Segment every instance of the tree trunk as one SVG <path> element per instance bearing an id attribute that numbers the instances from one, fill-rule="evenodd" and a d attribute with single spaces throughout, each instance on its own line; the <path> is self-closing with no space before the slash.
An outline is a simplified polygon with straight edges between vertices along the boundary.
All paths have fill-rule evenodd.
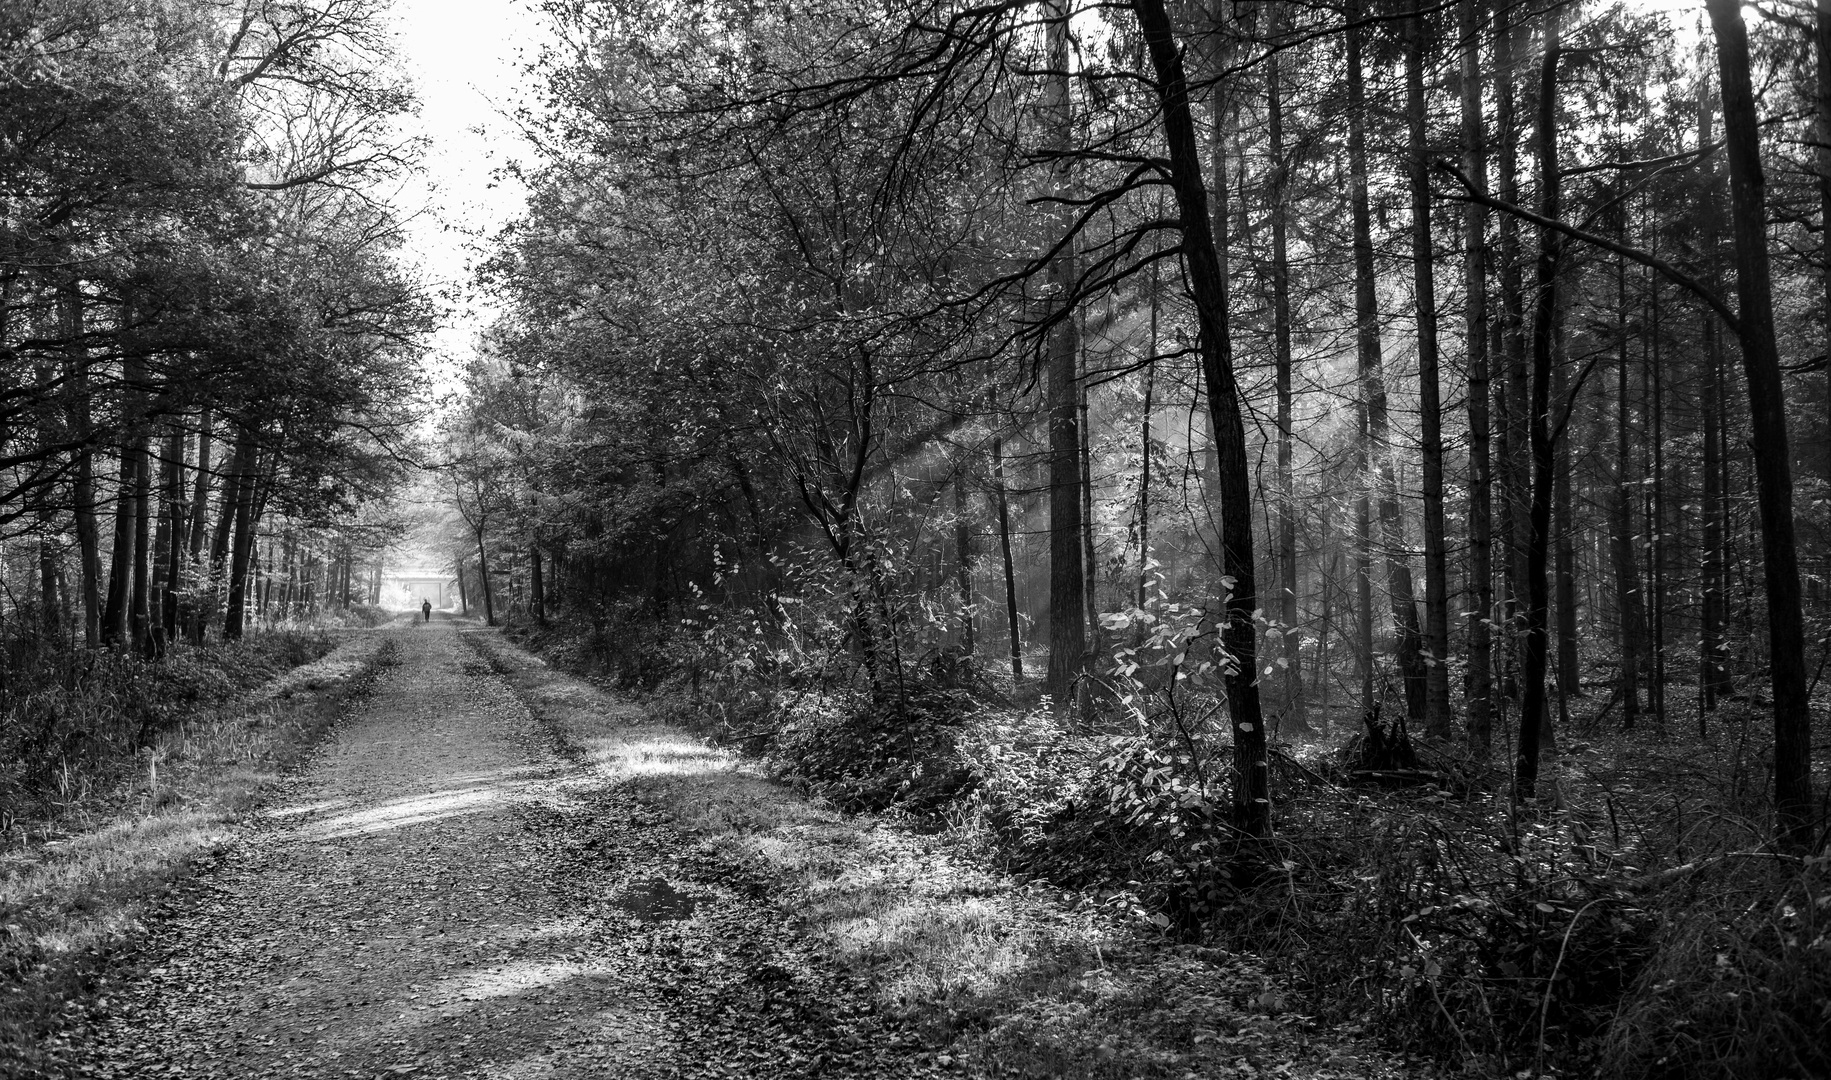
<path id="1" fill-rule="evenodd" d="M 159 642 L 162 648 L 176 641 L 178 632 L 178 600 L 182 584 L 183 553 L 186 545 L 186 509 L 183 499 L 186 438 L 181 428 L 174 425 L 168 437 L 164 453 L 161 502 L 162 506 L 158 538 L 155 548 L 160 568 L 157 583 L 158 588 Z"/>
<path id="2" fill-rule="evenodd" d="M 1492 556 L 1492 485 L 1489 406 L 1490 387 L 1488 345 L 1490 333 L 1486 289 L 1485 208 L 1471 201 L 1464 208 L 1465 297 L 1469 432 L 1469 514 L 1470 578 L 1474 598 L 1469 629 L 1468 687 L 1466 696 L 1468 744 L 1473 757 L 1486 761 L 1492 750 L 1492 621 L 1495 617 Z M 1483 119 L 1479 32 L 1484 0 L 1462 0 L 1460 29 L 1464 45 L 1461 57 L 1461 131 L 1465 174 L 1482 190 L 1487 189 L 1487 160 Z"/>
<path id="3" fill-rule="evenodd" d="M 1021 635 L 1011 542 L 1008 502 L 1001 439 L 994 436 L 991 448 L 993 463 L 993 483 L 1004 581 L 1010 658 L 1013 678 L 1022 681 L 1023 674 Z"/>
<path id="4" fill-rule="evenodd" d="M 1088 396 L 1083 377 L 1085 369 L 1085 325 L 1076 334 L 1083 345 L 1077 367 L 1077 398 L 1081 508 L 1080 512 L 1082 549 L 1085 650 L 1084 671 L 1092 672 L 1098 669 L 1098 659 L 1103 649 L 1102 632 L 1099 621 L 1098 592 L 1098 566 L 1094 527 L 1091 442 L 1093 433 L 1088 419 Z M 1092 689 L 1091 683 L 1083 683 L 1082 714 L 1087 715 L 1087 695 Z"/>
<path id="5" fill-rule="evenodd" d="M 1239 392 L 1232 365 L 1232 346 L 1223 269 L 1208 216 L 1207 194 L 1182 56 L 1162 0 L 1133 0 L 1132 7 L 1152 61 L 1170 164 L 1168 178 L 1177 200 L 1182 232 L 1181 250 L 1197 317 L 1199 351 L 1219 466 L 1223 577 L 1231 580 L 1231 596 L 1220 629 L 1225 686 L 1234 742 L 1234 811 L 1236 827 L 1250 837 L 1269 837 L 1271 830 L 1271 797 L 1266 739 L 1258 694 L 1255 612 L 1258 600 L 1255 577 L 1251 483 Z"/>
<path id="6" fill-rule="evenodd" d="M 1449 623 L 1447 549 L 1445 531 L 1442 412 L 1439 376 L 1438 315 L 1436 306 L 1428 173 L 1430 161 L 1426 130 L 1426 107 L 1423 72 L 1428 33 L 1422 15 L 1407 19 L 1406 77 L 1413 257 L 1415 283 L 1422 448 L 1423 525 L 1426 592 L 1425 645 L 1429 664 L 1426 682 L 1425 732 L 1434 738 L 1449 739 L 1453 734 L 1449 672 Z"/>
<path id="7" fill-rule="evenodd" d="M 1542 744 L 1548 749 L 1555 746 L 1556 734 L 1570 725 L 1569 699 L 1581 696 L 1576 603 L 1575 538 L 1579 529 L 1573 516 L 1571 440 L 1568 433 L 1568 421 L 1574 410 L 1569 384 L 1564 343 L 1562 296 L 1552 311 L 1552 399 L 1561 411 L 1552 434 L 1553 468 L 1553 545 L 1557 707 L 1556 720 L 1541 732 Z"/>
<path id="8" fill-rule="evenodd" d="M 73 279 L 64 285 L 61 298 L 62 330 L 66 341 L 67 407 L 71 428 L 84 442 L 74 453 L 73 520 L 79 554 L 79 590 L 83 613 L 85 647 L 95 649 L 101 644 L 102 608 L 100 592 L 101 567 L 94 472 L 92 401 L 89 380 L 90 357 L 83 341 L 84 317 L 80 283 Z"/>
<path id="9" fill-rule="evenodd" d="M 1650 552 L 1653 611 L 1653 678 L 1651 688 L 1651 707 L 1657 721 L 1663 728 L 1666 704 L 1666 614 L 1668 609 L 1665 574 L 1667 525 L 1664 443 L 1664 402 L 1661 360 L 1661 326 L 1660 281 L 1656 275 L 1649 280 L 1652 335 L 1652 349 L 1648 370 L 1652 403 L 1652 480 L 1650 527 L 1653 537 Z"/>
<path id="10" fill-rule="evenodd" d="M 1348 102 L 1348 140 L 1355 291 L 1358 391 L 1355 398 L 1357 433 L 1357 495 L 1355 508 L 1356 602 L 1358 649 L 1361 662 L 1363 715 L 1372 715 L 1377 708 L 1372 587 L 1372 545 L 1371 501 L 1375 478 L 1371 401 L 1368 374 L 1379 362 L 1381 346 L 1371 232 L 1371 219 L 1365 141 L 1365 112 L 1362 48 L 1361 4 L 1356 0 L 1347 11 L 1346 71 Z"/>
<path id="11" fill-rule="evenodd" d="M 1067 712 L 1086 657 L 1084 541 L 1082 534 L 1081 447 L 1077 406 L 1077 324 L 1071 311 L 1060 309 L 1047 341 L 1047 382 L 1050 514 L 1050 646 L 1046 687 L 1058 712 Z M 1069 5 L 1063 0 L 1047 0 L 1046 44 L 1049 69 L 1042 102 L 1046 142 L 1053 150 L 1066 151 L 1073 141 L 1073 121 L 1069 89 Z M 1053 304 L 1065 305 L 1076 284 L 1074 252 L 1066 248 L 1050 262 L 1048 277 Z M 1069 197 L 1072 185 L 1065 158 L 1055 166 L 1053 184 L 1057 197 Z M 1055 215 L 1056 236 L 1067 232 L 1070 216 L 1065 211 Z"/>
<path id="12" fill-rule="evenodd" d="M 1158 290 L 1159 285 L 1158 264 L 1153 263 L 1149 304 L 1149 348 L 1144 367 L 1144 388 L 1141 415 L 1140 445 L 1141 455 L 1138 518 L 1139 569 L 1136 587 L 1135 606 L 1142 611 L 1147 603 L 1152 562 L 1150 554 L 1151 534 L 1151 511 L 1150 496 L 1152 480 L 1153 436 L 1152 426 L 1155 388 L 1155 367 L 1159 344 L 1158 340 L 1160 308 Z"/>
<path id="13" fill-rule="evenodd" d="M 197 471 L 192 496 L 188 534 L 187 570 L 182 614 L 183 632 L 194 643 L 202 642 L 209 614 L 202 610 L 202 599 L 208 588 L 208 568 L 203 561 L 212 465 L 211 461 L 213 416 L 206 407 L 200 417 L 197 444 Z"/>
<path id="14" fill-rule="evenodd" d="M 1299 630 L 1296 504 L 1293 464 L 1292 327 L 1288 246 L 1288 193 L 1289 169 L 1284 142 L 1280 52 L 1271 52 L 1267 65 L 1267 102 L 1272 173 L 1269 210 L 1271 234 L 1271 273 L 1277 433 L 1275 532 L 1280 595 L 1279 616 L 1282 650 L 1280 734 L 1314 735 L 1306 716 L 1302 693 L 1301 664 L 1302 635 Z M 1275 8 L 1275 28 L 1281 32 L 1283 6 Z"/>
<path id="15" fill-rule="evenodd" d="M 1814 154 L 1820 208 L 1821 339 L 1821 348 L 1831 356 L 1831 0 L 1815 0 L 1814 41 L 1817 79 L 1815 100 L 1814 135 L 1817 144 Z M 1831 415 L 1827 415 L 1825 474 L 1831 477 Z M 1831 405 L 1831 364 L 1826 364 L 1825 391 L 1827 403 Z"/>
<path id="16" fill-rule="evenodd" d="M 541 551 L 537 545 L 529 544 L 532 610 L 538 626 L 545 627 L 547 623 L 545 607 L 546 602 Z"/>
<path id="17" fill-rule="evenodd" d="M 1750 74 L 1747 36 L 1738 0 L 1706 0 L 1716 40 L 1732 197 L 1732 214 L 1737 266 L 1738 330 L 1750 408 L 1750 430 L 1762 531 L 1775 733 L 1774 768 L 1776 816 L 1780 839 L 1789 846 L 1802 846 L 1810 840 L 1814 812 L 1811 779 L 1811 716 L 1807 685 L 1784 392 L 1773 313 L 1766 231 L 1765 182 L 1760 156 L 1758 118 Z"/>
<path id="18" fill-rule="evenodd" d="M 487 552 L 482 528 L 477 528 L 476 533 L 476 540 L 479 557 L 479 578 L 485 614 L 486 625 L 495 626 L 493 606 L 493 592 L 487 560 Z"/>
<path id="19" fill-rule="evenodd" d="M 207 591 L 208 602 L 198 612 L 199 625 L 196 638 L 201 641 L 204 633 L 203 624 L 215 618 L 218 613 L 218 605 L 222 602 L 229 577 L 230 547 L 234 532 L 236 507 L 241 503 L 243 488 L 252 489 L 252 464 L 245 450 L 246 440 L 239 437 L 230 455 L 228 470 L 222 494 L 218 501 L 218 513 L 211 542 Z"/>
<path id="20" fill-rule="evenodd" d="M 129 648 L 144 660 L 156 659 L 157 649 L 154 637 L 150 606 L 150 481 L 151 467 L 147 436 L 136 438 L 133 454 L 137 457 L 135 484 L 132 495 L 133 533 L 133 563 L 129 611 Z"/>
<path id="21" fill-rule="evenodd" d="M 238 641 L 243 635 L 247 594 L 248 574 L 254 548 L 256 519 L 254 509 L 258 471 L 254 441 L 251 432 L 244 429 L 238 434 L 235 455 L 240 464 L 233 506 L 233 542 L 229 555 L 230 559 L 224 627 L 224 638 Z M 225 507 L 225 518 L 231 508 Z"/>
<path id="22" fill-rule="evenodd" d="M 455 563 L 455 574 L 457 581 L 461 608 L 460 615 L 468 617 L 468 604 L 466 583 L 461 556 Z"/>
<path id="23" fill-rule="evenodd" d="M 953 485 L 954 513 L 955 582 L 961 608 L 960 623 L 962 653 L 969 659 L 975 651 L 975 626 L 971 571 L 972 560 L 970 523 L 967 514 L 965 464 L 963 459 L 955 476 Z"/>
<path id="24" fill-rule="evenodd" d="M 146 460 L 144 435 L 141 429 L 141 387 L 145 380 L 144 362 L 131 345 L 122 362 L 122 424 L 125 432 L 120 445 L 119 483 L 116 494 L 115 515 L 106 606 L 102 620 L 102 642 L 106 644 L 130 648 L 137 647 L 137 641 L 130 636 L 131 607 L 133 598 L 133 575 L 139 560 L 135 549 L 136 523 L 135 501 L 145 481 Z"/>
<path id="25" fill-rule="evenodd" d="M 1518 701 L 1523 689 L 1524 618 L 1527 601 L 1528 556 L 1531 543 L 1531 441 L 1530 432 L 1531 396 L 1524 301 L 1523 254 L 1519 220 L 1511 215 L 1501 215 L 1498 225 L 1501 316 L 1498 329 L 1505 360 L 1504 417 L 1501 427 L 1503 458 L 1501 506 L 1503 549 L 1507 583 L 1506 628 L 1509 690 L 1505 696 Z M 1510 4 L 1496 4 L 1494 36 L 1500 199 L 1518 206 L 1518 119 L 1514 75 L 1516 31 Z"/>
<path id="26" fill-rule="evenodd" d="M 1610 495 L 1610 548 L 1615 578 L 1617 639 L 1620 666 L 1618 684 L 1624 707 L 1624 726 L 1634 727 L 1640 712 L 1640 664 L 1645 632 L 1645 618 L 1633 544 L 1634 530 L 1632 491 L 1635 484 L 1631 456 L 1630 426 L 1632 417 L 1628 398 L 1629 336 L 1625 263 L 1617 265 L 1617 354 L 1615 469 Z"/>
<path id="27" fill-rule="evenodd" d="M 1428 678 L 1394 472 L 1376 293 L 1377 279 L 1371 235 L 1365 132 L 1365 107 L 1361 51 L 1361 31 L 1356 27 L 1348 32 L 1348 62 L 1349 146 L 1353 212 L 1358 360 L 1358 377 L 1366 414 L 1365 449 L 1370 469 L 1369 482 L 1377 489 L 1380 544 L 1385 549 L 1389 606 L 1393 619 L 1408 719 L 1421 721 L 1425 719 Z M 1359 21 L 1359 3 L 1350 8 L 1350 22 Z M 1363 616 L 1371 624 L 1371 605 Z"/>
<path id="28" fill-rule="evenodd" d="M 1540 227 L 1533 334 L 1532 398 L 1529 419 L 1533 469 L 1527 558 L 1523 702 L 1519 726 L 1519 749 L 1515 772 L 1515 799 L 1535 799 L 1545 719 L 1548 714 L 1546 694 L 1549 655 L 1548 568 L 1554 459 L 1549 414 L 1554 357 L 1553 345 L 1561 235 L 1554 230 Z M 1556 136 L 1557 70 L 1560 56 L 1558 8 L 1545 14 L 1545 51 L 1541 64 L 1537 135 L 1541 216 L 1555 220 L 1559 212 L 1559 179 Z"/>

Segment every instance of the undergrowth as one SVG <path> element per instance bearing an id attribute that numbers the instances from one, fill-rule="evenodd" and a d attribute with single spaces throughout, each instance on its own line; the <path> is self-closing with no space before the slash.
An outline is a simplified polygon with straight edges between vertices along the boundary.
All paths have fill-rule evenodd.
<path id="1" fill-rule="evenodd" d="M 64 1039 L 104 992 L 121 943 L 136 934 L 161 895 L 211 856 L 231 823 L 246 811 L 263 788 L 310 753 L 375 669 L 392 661 L 394 644 L 379 638 L 355 638 L 328 660 L 344 672 L 313 692 L 249 696 L 249 687 L 324 655 L 330 639 L 316 634 L 261 635 L 244 644 L 187 658 L 211 676 L 190 678 L 182 692 L 131 666 L 98 666 L 84 677 L 96 681 L 96 671 L 119 674 L 122 684 L 161 695 L 146 708 L 172 709 L 173 722 L 156 725 L 138 751 L 117 762 L 99 754 L 72 769 L 71 803 L 50 802 L 53 814 L 29 834 L 22 823 L 0 849 L 0 1057 L 21 1077 L 63 1075 Z M 78 681 L 65 698 L 60 720 L 96 724 L 95 747 L 139 745 L 137 718 L 110 721 L 104 707 L 129 691 L 112 682 L 107 689 Z"/>
<path id="2" fill-rule="evenodd" d="M 67 650 L 45 642 L 11 642 L 7 677 L 0 684 L 0 834 L 48 827 L 92 808 L 148 769 L 162 740 L 209 716 L 210 711 L 279 674 L 324 656 L 337 640 L 317 629 L 255 632 L 239 643 L 213 642 L 203 646 L 178 645 L 156 663 L 104 650 Z"/>
<path id="3" fill-rule="evenodd" d="M 1088 902 L 1155 927 L 1166 939 L 1257 953 L 1303 990 L 1306 1010 L 1331 1021 L 1365 1023 L 1395 1045 L 1480 1074 L 1589 1075 L 1631 1078 L 1831 1076 L 1831 862 L 1776 854 L 1764 848 L 1764 748 L 1757 728 L 1724 714 L 1707 740 L 1667 741 L 1657 732 L 1567 732 L 1563 756 L 1549 762 L 1546 801 L 1511 806 L 1503 774 L 1423 743 L 1398 786 L 1377 786 L 1355 763 L 1365 746 L 1281 748 L 1275 756 L 1276 840 L 1252 842 L 1233 833 L 1226 810 L 1231 749 L 1218 701 L 1189 657 L 1190 621 L 1164 617 L 1119 655 L 1120 678 L 1088 716 L 1066 723 L 1046 706 L 1014 706 L 1015 689 L 939 652 L 907 666 L 892 694 L 872 685 L 838 643 L 773 642 L 768 634 L 702 619 L 643 632 L 639 613 L 625 612 L 611 631 L 545 635 L 529 642 L 562 665 L 650 695 L 651 710 L 761 759 L 769 771 L 850 810 L 895 808 L 989 864 L 1078 892 Z"/>

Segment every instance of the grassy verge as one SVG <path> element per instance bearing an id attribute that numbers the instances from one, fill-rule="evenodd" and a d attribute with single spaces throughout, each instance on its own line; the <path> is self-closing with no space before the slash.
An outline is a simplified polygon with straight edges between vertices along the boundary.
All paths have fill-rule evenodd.
<path id="1" fill-rule="evenodd" d="M 1293 1010 L 1293 997 L 1253 958 L 1172 942 L 1146 927 L 1048 887 L 991 871 L 953 846 L 948 837 L 903 827 L 891 817 L 843 814 L 760 775 L 754 763 L 712 746 L 686 729 L 654 720 L 646 710 L 562 672 L 492 634 L 466 635 L 497 671 L 508 678 L 569 758 L 616 780 L 663 813 L 686 840 L 762 874 L 781 913 L 819 941 L 836 964 L 865 975 L 883 1007 L 914 1023 L 944 1057 L 974 1073 L 1046 1077 L 1168 1077 L 1296 1074 L 1314 1077 L 1395 1075 L 1396 1061 L 1340 1034 L 1320 1039 L 1313 1021 Z"/>
<path id="2" fill-rule="evenodd" d="M 173 886 L 209 862 L 264 788 L 307 756 L 377 669 L 393 660 L 393 643 L 364 634 L 226 704 L 192 716 L 162 736 L 137 759 L 138 769 L 92 791 L 58 821 L 59 828 L 14 832 L 0 856 L 0 1067 L 8 1077 L 65 1076 L 63 1033 L 77 1026 L 108 982 L 108 969 Z"/>

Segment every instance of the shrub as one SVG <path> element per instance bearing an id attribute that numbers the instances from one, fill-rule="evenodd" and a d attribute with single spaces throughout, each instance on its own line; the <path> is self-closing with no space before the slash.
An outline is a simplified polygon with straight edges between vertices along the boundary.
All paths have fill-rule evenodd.
<path id="1" fill-rule="evenodd" d="M 1785 859 L 1729 857 L 1705 868 L 1666 898 L 1672 905 L 1661 926 L 1655 953 L 1634 983 L 1603 1046 L 1606 1074 L 1630 1080 L 1738 1080 L 1749 1077 L 1795 1080 L 1831 1075 L 1831 858 L 1817 857 L 1796 865 Z"/>
<path id="2" fill-rule="evenodd" d="M 847 694 L 818 699 L 801 699 L 808 704 L 786 710 L 769 752 L 772 772 L 822 795 L 848 810 L 878 810 L 895 804 L 917 811 L 933 811 L 964 792 L 972 783 L 972 775 L 959 761 L 955 748 L 960 727 L 976 704 L 968 692 L 919 683 L 877 694 Z"/>

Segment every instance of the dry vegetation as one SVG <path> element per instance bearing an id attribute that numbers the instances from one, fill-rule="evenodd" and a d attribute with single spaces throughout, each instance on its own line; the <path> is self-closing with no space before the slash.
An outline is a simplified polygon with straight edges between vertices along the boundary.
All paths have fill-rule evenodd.
<path id="1" fill-rule="evenodd" d="M 1173 1074 L 1213 1041 L 1212 1060 L 1315 1020 L 1376 1035 L 1387 1047 L 1479 1075 L 1513 1073 L 1655 1077 L 1823 1076 L 1831 1005 L 1831 865 L 1766 849 L 1766 749 L 1761 726 L 1729 710 L 1713 716 L 1709 733 L 1574 724 L 1546 776 L 1556 795 L 1526 808 L 1510 805 L 1503 776 L 1418 743 L 1420 770 L 1436 782 L 1381 787 L 1356 770 L 1362 737 L 1288 746 L 1278 755 L 1279 831 L 1270 845 L 1239 840 L 1205 795 L 1225 779 L 1226 741 L 1204 732 L 1187 741 L 1113 724 L 1062 724 L 1044 710 L 1012 702 L 1019 689 L 996 680 L 922 689 L 912 706 L 885 711 L 836 681 L 772 687 L 754 675 L 652 676 L 653 649 L 633 644 L 589 657 L 590 644 L 548 632 L 530 643 L 608 683 L 656 685 L 648 706 L 679 726 L 646 728 L 635 743 L 569 735 L 592 760 L 623 760 L 639 786 L 686 827 L 765 863 L 837 955 L 873 966 L 886 1000 L 907 1002 L 959 1037 L 977 1062 L 1035 1075 L 1080 1075 L 1110 1060 L 1117 1075 Z M 763 780 L 769 774 L 826 798 L 811 809 Z M 746 754 L 741 759 L 694 747 L 691 730 Z M 846 824 L 839 810 L 880 813 Z"/>
<path id="2" fill-rule="evenodd" d="M 83 740 L 60 739 L 84 752 L 61 755 L 52 767 L 31 756 L 16 756 L 4 803 L 9 825 L 0 866 L 0 1056 L 23 1070 L 62 1051 L 53 1033 L 67 1030 L 105 984 L 118 947 L 140 931 L 174 885 L 208 864 L 264 788 L 302 759 L 339 717 L 343 703 L 392 652 L 384 639 L 363 634 L 338 642 L 322 633 L 269 633 L 168 658 L 159 668 L 129 663 L 87 675 L 62 692 L 55 685 L 26 696 L 19 708 L 38 709 L 47 732 L 84 731 Z M 146 733 L 139 727 L 145 709 L 167 718 Z M 191 679 L 177 695 L 168 690 L 177 672 Z"/>
<path id="3" fill-rule="evenodd" d="M 970 1071 L 1023 1076 L 1123 1077 L 1244 1076 L 1283 1066 L 1313 1077 L 1392 1075 L 1402 1060 L 1359 1039 L 1357 1028 L 1318 1039 L 1318 1017 L 1303 1010 L 1296 987 L 1254 956 L 1163 934 L 1125 888 L 1066 890 L 1040 876 L 1011 872 L 984 846 L 992 840 L 984 828 L 961 821 L 943 830 L 938 819 L 893 804 L 886 814 L 852 814 L 828 797 L 813 800 L 767 775 L 783 763 L 707 744 L 690 705 L 680 698 L 656 697 L 643 708 L 586 686 L 512 647 L 473 637 L 571 756 L 623 781 L 691 840 L 752 868 L 769 882 L 774 904 L 820 943 L 836 963 L 865 974 L 880 1006 L 913 1023 Z"/>

